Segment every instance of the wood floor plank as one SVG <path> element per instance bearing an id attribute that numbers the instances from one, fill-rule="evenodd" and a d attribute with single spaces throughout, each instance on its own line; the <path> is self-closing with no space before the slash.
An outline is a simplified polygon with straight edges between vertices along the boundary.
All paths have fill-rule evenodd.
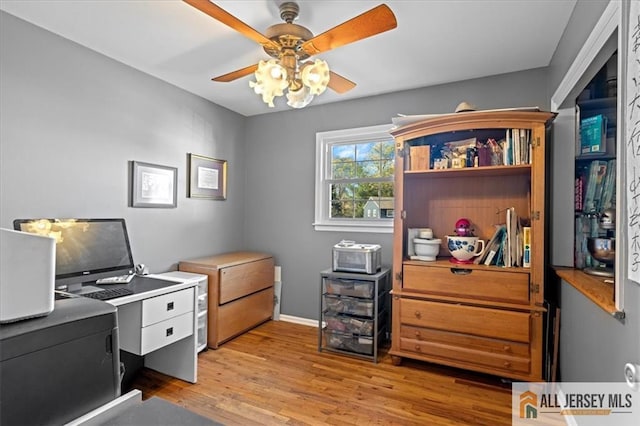
<path id="1" fill-rule="evenodd" d="M 400 366 L 393 366 L 384 349 L 378 363 L 325 351 L 317 352 L 317 328 L 285 322 L 269 321 L 213 350 L 204 351 L 198 355 L 198 383 L 192 384 L 143 368 L 131 387 L 142 390 L 144 400 L 155 395 L 226 425 L 400 425 L 404 426 L 421 425 L 447 426 L 454 425 L 511 425 L 511 385 L 495 377 L 406 359 Z"/>

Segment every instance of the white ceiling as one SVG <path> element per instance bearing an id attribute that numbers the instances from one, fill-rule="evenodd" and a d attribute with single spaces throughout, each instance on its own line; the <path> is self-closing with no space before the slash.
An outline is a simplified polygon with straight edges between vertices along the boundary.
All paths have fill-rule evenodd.
<path id="1" fill-rule="evenodd" d="M 393 11 L 399 23 L 396 29 L 317 55 L 327 61 L 332 70 L 357 83 L 356 89 L 341 95 L 329 90 L 314 99 L 314 105 L 547 66 L 554 52 L 577 0 L 390 0 L 385 2 Z M 276 99 L 276 108 L 268 108 L 249 87 L 250 75 L 230 83 L 211 82 L 211 78 L 255 63 L 268 57 L 257 43 L 179 0 L 0 0 L 0 9 L 135 68 L 246 116 L 289 109 L 284 98 Z M 378 5 L 381 1 L 299 0 L 300 15 L 296 23 L 305 26 L 317 35 Z M 228 0 L 214 2 L 261 33 L 270 25 L 281 22 L 277 6 L 281 0 Z"/>

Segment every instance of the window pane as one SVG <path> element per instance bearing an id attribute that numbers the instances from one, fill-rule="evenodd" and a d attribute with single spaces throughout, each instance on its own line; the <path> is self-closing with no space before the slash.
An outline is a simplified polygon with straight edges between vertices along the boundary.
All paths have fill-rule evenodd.
<path id="1" fill-rule="evenodd" d="M 331 168 L 332 166 L 332 171 L 331 171 L 333 179 L 347 179 L 355 177 L 356 171 L 355 163 L 351 161 L 340 160 L 340 161 L 332 163 Z"/>
<path id="2" fill-rule="evenodd" d="M 384 183 L 384 182 L 380 184 L 380 196 L 383 197 L 389 197 L 393 200 L 394 194 L 394 187 L 393 183 Z"/>
<path id="3" fill-rule="evenodd" d="M 354 198 L 354 185 L 350 184 L 332 184 L 330 188 L 331 192 L 331 200 L 334 201 L 349 199 L 350 200 Z"/>
<path id="4" fill-rule="evenodd" d="M 369 142 L 365 143 L 361 143 L 357 144 L 356 149 L 356 161 L 361 161 L 368 160 L 376 158 L 376 150 L 375 148 L 377 144 L 376 142 Z"/>
<path id="5" fill-rule="evenodd" d="M 355 161 L 355 152 L 356 146 L 352 144 L 344 145 L 346 144 L 337 144 L 332 146 L 332 161 L 340 160 L 344 160 Z"/>
<path id="6" fill-rule="evenodd" d="M 355 163 L 355 154 L 356 146 L 351 144 L 347 145 L 333 145 L 331 149 L 332 154 L 331 159 L 331 175 L 333 179 L 339 179 L 352 178 L 356 176 Z"/>
<path id="7" fill-rule="evenodd" d="M 367 201 L 365 200 L 356 200 L 355 203 L 355 210 L 354 217 L 357 218 L 364 218 L 364 207 Z"/>
<path id="8" fill-rule="evenodd" d="M 353 218 L 354 206 L 353 201 L 332 201 L 331 206 L 331 218 Z"/>
<path id="9" fill-rule="evenodd" d="M 357 177 L 380 177 L 380 165 L 379 161 L 362 161 L 357 163 Z"/>
<path id="10" fill-rule="evenodd" d="M 394 173 L 394 161 L 392 160 L 384 160 L 380 162 L 380 177 L 393 177 Z"/>

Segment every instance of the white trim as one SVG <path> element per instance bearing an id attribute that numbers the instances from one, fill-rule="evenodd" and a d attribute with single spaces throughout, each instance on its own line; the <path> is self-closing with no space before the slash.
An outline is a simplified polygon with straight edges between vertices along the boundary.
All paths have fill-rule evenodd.
<path id="1" fill-rule="evenodd" d="M 375 226 L 368 226 L 360 224 L 346 223 L 341 225 L 335 224 L 327 224 L 329 225 L 314 223 L 315 231 L 330 231 L 343 232 L 347 231 L 352 232 L 379 233 L 393 233 L 393 222 L 391 218 L 391 223 L 387 225 L 388 224 L 378 224 Z"/>
<path id="2" fill-rule="evenodd" d="M 620 15 L 619 11 L 620 7 L 619 0 L 611 0 L 572 64 L 551 98 L 551 111 L 557 111 L 585 72 L 597 54 L 618 27 L 620 20 Z"/>
<path id="3" fill-rule="evenodd" d="M 309 326 L 318 328 L 318 320 L 316 320 L 304 318 L 288 315 L 281 314 L 279 318 L 280 321 L 293 323 L 301 325 Z"/>
<path id="4" fill-rule="evenodd" d="M 104 424 L 118 415 L 122 413 L 127 409 L 138 405 L 142 403 L 142 391 L 135 389 L 119 397 L 67 423 L 66 426 L 88 426 Z"/>
<path id="5" fill-rule="evenodd" d="M 328 172 L 325 167 L 328 153 L 327 146 L 334 143 L 345 142 L 357 142 L 390 137 L 389 132 L 393 127 L 393 123 L 380 125 L 322 132 L 316 133 L 316 155 L 315 186 L 315 217 L 313 225 L 316 231 L 364 232 L 393 233 L 393 219 L 387 221 L 335 220 L 328 219 L 324 210 L 329 202 L 327 195 L 323 189 L 323 184 Z"/>

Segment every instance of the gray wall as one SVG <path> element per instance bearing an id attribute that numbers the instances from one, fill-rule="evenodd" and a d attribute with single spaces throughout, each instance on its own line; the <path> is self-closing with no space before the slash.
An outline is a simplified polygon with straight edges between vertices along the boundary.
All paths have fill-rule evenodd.
<path id="1" fill-rule="evenodd" d="M 244 210 L 245 166 L 243 117 L 0 11 L 0 183 L 0 227 L 11 228 L 14 218 L 53 217 L 124 217 L 127 221 L 135 262 L 148 264 L 152 272 L 161 272 L 173 268 L 178 260 L 243 248 L 243 230 L 241 218 Z M 178 167 L 178 207 L 174 209 L 145 209 L 128 207 L 128 163 L 133 160 Z M 228 201 L 186 199 L 187 177 L 187 156 L 188 152 L 229 160 Z"/>
<path id="2" fill-rule="evenodd" d="M 382 245 L 384 263 L 391 265 L 392 234 L 324 232 L 315 231 L 312 225 L 314 218 L 315 132 L 391 123 L 391 118 L 399 113 L 416 114 L 452 112 L 461 101 L 467 101 L 481 109 L 548 105 L 547 76 L 545 69 L 538 69 L 525 72 L 515 73 L 337 103 L 251 117 L 247 121 L 247 177 L 245 222 L 246 242 L 248 246 L 273 253 L 282 268 L 282 313 L 317 320 L 319 307 L 319 271 L 331 267 L 331 246 L 343 239 Z"/>
<path id="3" fill-rule="evenodd" d="M 391 234 L 349 234 L 313 231 L 315 152 L 315 132 L 387 123 L 393 115 L 450 112 L 463 99 L 483 108 L 539 105 L 543 109 L 607 2 L 579 1 L 573 18 L 549 69 L 542 69 L 291 111 L 245 118 L 0 12 L 0 227 L 10 227 L 13 218 L 46 216 L 125 217 L 128 222 L 136 261 L 148 263 L 153 273 L 170 269 L 181 259 L 239 249 L 263 250 L 273 253 L 283 269 L 283 314 L 317 319 L 319 271 L 330 266 L 330 247 L 344 237 L 383 245 L 384 262 L 390 264 L 392 245 Z M 622 363 L 638 356 L 638 308 L 640 301 L 638 286 L 627 284 L 625 305 L 628 319 L 624 325 L 609 317 L 566 284 L 562 285 L 563 310 L 561 368 L 564 380 L 620 380 Z M 127 162 L 134 160 L 179 167 L 178 209 L 135 209 L 127 206 Z M 228 201 L 193 200 L 186 197 L 186 160 L 188 152 L 229 160 Z M 570 237 L 561 232 L 572 227 L 558 223 L 553 242 Z M 554 243 L 554 252 L 562 254 L 566 249 Z M 554 140 L 555 145 L 574 141 Z M 564 163 L 556 160 L 556 170 Z"/>
<path id="4" fill-rule="evenodd" d="M 564 281 L 559 281 L 561 302 L 560 371 L 562 381 L 582 381 L 611 382 L 624 380 L 623 367 L 626 362 L 640 362 L 640 287 L 622 277 L 618 277 L 623 283 L 625 294 L 624 300 L 625 322 L 620 322 L 609 315 Z M 552 264 L 571 265 L 573 245 L 573 208 L 570 203 L 573 199 L 573 179 L 572 166 L 566 167 L 573 163 L 575 137 L 572 111 L 563 111 L 554 125 L 553 172 L 554 181 L 552 203 Z M 609 1 L 578 1 L 572 17 L 549 67 L 551 92 L 555 91 L 561 80 L 600 17 Z"/>

